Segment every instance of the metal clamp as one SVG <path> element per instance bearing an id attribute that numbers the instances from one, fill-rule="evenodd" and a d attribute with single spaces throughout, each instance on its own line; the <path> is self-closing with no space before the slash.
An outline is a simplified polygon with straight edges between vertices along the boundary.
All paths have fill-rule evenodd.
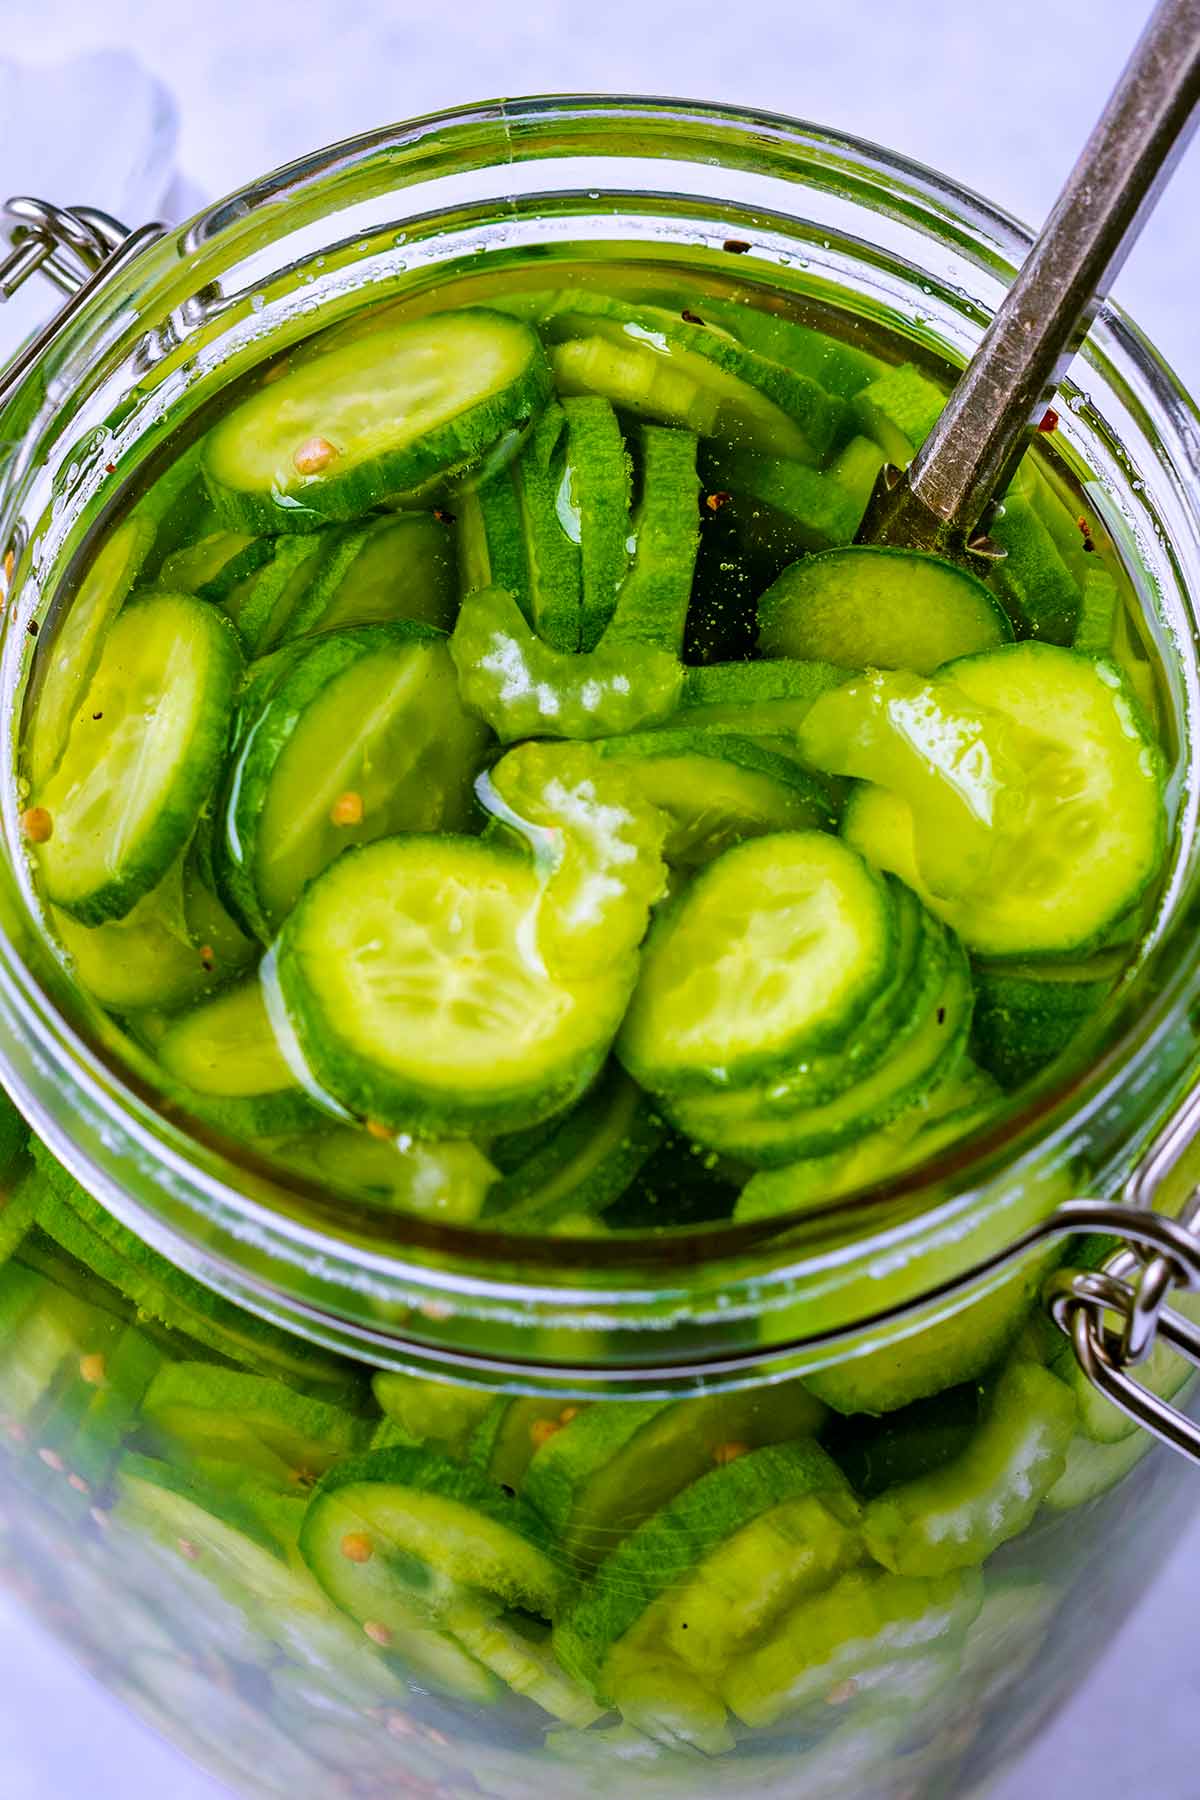
<path id="1" fill-rule="evenodd" d="M 26 375 L 85 304 L 148 246 L 166 234 L 167 226 L 156 221 L 132 230 L 98 209 L 87 207 L 62 208 L 32 197 L 12 197 L 0 209 L 0 228 L 8 238 L 9 253 L 0 264 L 0 304 L 10 299 L 34 273 L 41 273 L 66 296 L 65 302 L 47 324 L 0 371 L 0 409 L 7 403 Z"/>

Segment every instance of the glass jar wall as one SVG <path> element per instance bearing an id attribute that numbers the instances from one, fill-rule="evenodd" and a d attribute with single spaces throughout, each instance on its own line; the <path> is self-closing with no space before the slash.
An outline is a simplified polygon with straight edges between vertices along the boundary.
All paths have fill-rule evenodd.
<path id="1" fill-rule="evenodd" d="M 812 1210 L 676 1230 L 514 1238 L 356 1204 L 162 1101 L 110 1020 L 72 987 L 41 924 L 11 798 L 0 1004 L 3 1078 L 38 1134 L 32 1159 L 14 1125 L 0 1235 L 0 1384 L 7 1567 L 36 1610 L 136 1705 L 247 1794 L 307 1791 L 590 1794 L 620 1778 L 641 1793 L 961 1794 L 989 1775 L 1079 1678 L 1169 1545 L 1189 1476 L 1086 1392 L 1037 1297 L 1064 1244 L 1038 1230 L 1070 1195 L 1114 1195 L 1194 1070 L 1193 794 L 1185 774 L 1196 681 L 1190 608 L 1198 557 L 1190 406 L 1134 332 L 1114 318 L 1102 326 L 1044 465 L 1072 486 L 1125 565 L 1159 666 L 1163 734 L 1176 761 L 1169 874 L 1135 975 L 1096 1022 L 1088 1047 L 976 1136 L 911 1174 Z M 738 279 L 872 348 L 914 355 L 936 374 L 964 358 L 1021 247 L 1019 234 L 980 203 L 875 151 L 780 122 L 640 102 L 498 107 L 342 147 L 238 197 L 138 261 L 103 305 L 84 312 L 10 404 L 3 435 L 24 440 L 4 495 L 16 564 L 3 649 L 11 757 L 32 650 L 75 566 L 184 424 L 277 348 L 382 298 L 446 296 L 479 275 L 582 258 L 691 270 L 707 290 Z"/>

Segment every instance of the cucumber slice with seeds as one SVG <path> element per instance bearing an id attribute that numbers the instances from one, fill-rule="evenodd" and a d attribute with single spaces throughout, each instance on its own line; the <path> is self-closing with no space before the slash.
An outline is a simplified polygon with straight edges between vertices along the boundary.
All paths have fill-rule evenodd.
<path id="1" fill-rule="evenodd" d="M 818 1049 L 842 1042 L 885 982 L 894 951 L 895 911 L 887 890 L 859 857 L 838 855 L 838 841 L 817 832 L 794 832 L 754 839 L 730 849 L 708 866 L 655 923 L 643 954 L 642 973 L 618 1043 L 618 1053 L 635 1077 L 654 1091 L 679 1092 L 737 1086 L 787 1069 L 806 1048 Z"/>
<path id="2" fill-rule="evenodd" d="M 672 825 L 663 844 L 663 855 L 671 864 L 691 866 L 707 863 L 733 843 L 769 832 L 832 828 L 834 817 L 829 792 L 788 758 L 768 750 L 750 738 L 666 727 L 641 734 L 598 739 L 595 748 L 600 757 L 627 770 L 650 803 L 669 816 Z"/>
<path id="3" fill-rule="evenodd" d="M 151 595 L 126 607 L 110 630 L 98 665 L 74 720 L 63 759 L 37 795 L 53 821 L 53 835 L 37 851 L 45 893 L 56 904 L 88 926 L 124 917 L 142 896 L 153 889 L 188 843 L 225 751 L 241 659 L 234 634 L 218 612 L 189 596 Z"/>
<path id="4" fill-rule="evenodd" d="M 956 657 L 993 649 L 1012 639 L 1012 629 L 1006 615 L 980 581 L 963 569 L 920 552 L 858 546 L 807 558 L 786 569 L 758 603 L 759 645 L 764 654 L 839 665 L 848 670 L 870 667 L 930 672 Z"/>
<path id="5" fill-rule="evenodd" d="M 449 628 L 454 618 L 456 597 L 450 527 L 429 512 L 400 513 L 346 532 L 325 559 L 279 633 L 271 633 L 268 642 L 288 643 L 307 633 L 413 620 L 438 628 Z"/>
<path id="6" fill-rule="evenodd" d="M 697 440 L 694 434 L 643 423 L 637 431 L 639 493 L 631 524 L 632 563 L 623 581 L 603 639 L 606 646 L 643 644 L 677 656 L 682 650 L 699 542 L 699 479 L 696 467 Z"/>
<path id="7" fill-rule="evenodd" d="M 285 673 L 255 718 L 248 721 L 229 775 L 222 848 L 224 880 L 231 898 L 258 937 L 268 942 L 305 887 L 349 845 L 367 843 L 399 831 L 458 830 L 471 819 L 473 783 L 486 740 L 484 729 L 460 707 L 455 673 L 445 638 L 428 626 L 404 621 L 324 635 Z"/>
<path id="8" fill-rule="evenodd" d="M 613 407 L 608 401 L 595 397 L 572 397 L 561 402 L 566 419 L 565 464 L 558 500 L 559 517 L 568 527 L 568 536 L 579 544 L 581 568 L 581 616 L 578 648 L 585 652 L 594 648 L 611 620 L 628 563 L 631 484 L 630 460 Z"/>
<path id="9" fill-rule="evenodd" d="M 743 1451 L 806 1437 L 819 1428 L 824 1410 L 797 1381 L 766 1389 L 678 1401 L 605 1402 L 582 1410 L 538 1449 L 525 1474 L 521 1494 L 548 1524 L 571 1567 L 587 1568 L 602 1562 L 624 1538 L 654 1516 L 680 1491 Z"/>
<path id="10" fill-rule="evenodd" d="M 541 891 L 537 874 L 522 857 L 467 838 L 412 836 L 387 840 L 347 853 L 310 886 L 283 928 L 278 951 L 278 985 L 297 1039 L 319 1085 L 356 1113 L 403 1128 L 451 1136 L 504 1123 L 510 1130 L 559 1110 L 584 1090 L 604 1061 L 636 972 L 630 959 L 576 980 L 558 980 L 528 963 L 523 948 Z"/>
<path id="11" fill-rule="evenodd" d="M 279 380 L 259 389 L 222 418 L 205 439 L 204 469 L 218 512 L 235 528 L 280 532 L 311 531 L 326 521 L 351 519 L 399 490 L 413 488 L 448 469 L 483 457 L 501 437 L 540 408 L 549 388 L 549 371 L 535 335 L 516 319 L 483 309 L 471 309 L 393 324 L 295 365 Z"/>
<path id="12" fill-rule="evenodd" d="M 50 778 L 65 750 L 72 723 L 93 677 L 109 631 L 155 541 L 155 526 L 149 518 L 134 516 L 107 536 L 76 592 L 65 616 L 57 623 L 47 650 L 29 726 L 28 768 L 33 788 L 38 791 Z"/>

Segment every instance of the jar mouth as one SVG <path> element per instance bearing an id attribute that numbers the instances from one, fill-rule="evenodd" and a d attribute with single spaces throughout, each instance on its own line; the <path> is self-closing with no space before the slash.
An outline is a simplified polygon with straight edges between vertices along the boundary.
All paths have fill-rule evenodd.
<path id="1" fill-rule="evenodd" d="M 1197 951 L 1190 947 L 1195 879 L 1195 795 L 1186 779 L 1180 792 L 1173 868 L 1138 968 L 1096 1034 L 1087 1066 L 1074 1061 L 1018 1096 L 987 1126 L 900 1175 L 793 1213 L 756 1220 L 583 1238 L 508 1234 L 482 1226 L 450 1224 L 357 1203 L 238 1146 L 190 1118 L 185 1126 L 116 1054 L 115 1036 L 84 1011 L 61 970 L 29 940 L 30 888 L 13 900 L 23 915 L 0 936 L 0 1023 L 23 1042 L 0 1044 L 0 1072 L 56 1155 L 140 1229 L 157 1212 L 160 1242 L 200 1241 L 215 1265 L 240 1245 L 267 1237 L 286 1260 L 332 1256 L 360 1265 L 374 1283 L 413 1275 L 426 1291 L 463 1279 L 513 1291 L 602 1287 L 610 1297 L 709 1271 L 714 1289 L 725 1267 L 745 1283 L 758 1271 L 795 1274 L 846 1242 L 889 1241 L 936 1214 L 966 1233 L 973 1200 L 1002 1169 L 1066 1145 L 1082 1114 L 1100 1111 L 1146 1068 L 1189 1005 Z M 798 193 L 834 190 L 864 218 L 906 222 L 925 238 L 944 242 L 993 285 L 1004 280 L 1034 240 L 1003 211 L 946 177 L 864 140 L 785 117 L 682 101 L 604 96 L 546 96 L 494 102 L 366 133 L 300 159 L 216 205 L 137 260 L 113 304 L 134 299 L 143 312 L 197 287 L 208 255 L 247 234 L 268 208 L 313 215 L 372 158 L 390 159 L 393 169 L 465 146 L 458 163 L 466 173 L 554 159 L 625 156 L 614 132 L 639 145 L 646 156 L 694 163 L 698 182 L 732 168 L 753 183 L 765 170 Z M 1106 305 L 1082 355 L 1094 374 L 1119 384 L 1166 467 L 1177 517 L 1200 545 L 1196 409 L 1166 365 L 1118 309 Z M 50 1096 L 63 1071 L 81 1112 L 107 1119 L 135 1145 L 143 1179 L 135 1195 L 104 1154 L 102 1128 L 76 1133 L 54 1116 Z M 22 635 L 38 604 L 37 591 L 8 618 L 3 671 L 12 693 L 25 663 Z M 1196 673 L 1188 666 L 1181 712 L 1187 732 L 1197 712 Z M 11 851 L 20 843 L 11 793 L 5 823 Z M 79 328 L 100 331 L 99 302 L 82 312 Z M 1189 570 L 1178 578 L 1183 593 L 1200 589 Z M 760 206 L 765 235 L 777 215 Z"/>

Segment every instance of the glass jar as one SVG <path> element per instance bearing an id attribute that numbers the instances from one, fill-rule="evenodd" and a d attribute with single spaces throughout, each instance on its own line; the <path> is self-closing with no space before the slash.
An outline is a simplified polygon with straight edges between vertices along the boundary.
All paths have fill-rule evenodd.
<path id="1" fill-rule="evenodd" d="M 798 1216 L 656 1234 L 522 1238 L 368 1210 L 157 1106 L 110 1023 L 71 986 L 44 936 L 20 847 L 15 783 L 6 782 L 0 897 L 0 1078 L 59 1169 L 34 1176 L 14 1134 L 0 1222 L 0 1545 L 5 1581 L 132 1705 L 245 1794 L 594 1795 L 620 1781 L 632 1793 L 911 1796 L 970 1792 L 1010 1758 L 1080 1680 L 1169 1548 L 1193 1478 L 1186 1464 L 1093 1399 L 1037 1298 L 1072 1229 L 1110 1229 L 1154 1252 L 1184 1241 L 1117 1198 L 1177 1207 L 1187 1182 L 1145 1158 L 1195 1080 L 1198 871 L 1190 752 L 1200 692 L 1193 596 L 1200 592 L 1197 423 L 1190 402 L 1134 327 L 1106 309 L 1065 390 L 1052 454 L 1122 551 L 1166 678 L 1173 842 L 1168 882 L 1137 973 L 1092 1033 L 1090 1060 L 1034 1087 L 998 1122 L 914 1172 Z M 1030 240 L 1013 222 L 950 182 L 870 146 L 787 120 L 675 103 L 584 98 L 499 103 L 373 133 L 294 164 L 103 269 L 4 394 L 0 541 L 12 549 L 0 676 L 8 768 L 33 646 L 67 571 L 173 431 L 268 353 L 387 294 L 422 291 L 532 255 L 622 255 L 739 275 L 904 342 L 943 372 L 966 360 Z M 312 1484 L 365 1450 L 393 1451 L 393 1505 L 423 1456 L 455 1471 L 433 1539 L 328 1505 L 317 1526 Z M 861 1508 L 928 1470 L 952 1546 L 892 1556 L 864 1549 Z M 698 1484 L 736 1463 L 771 1470 L 767 1493 L 722 1524 Z M 510 1496 L 547 1446 L 564 1480 L 539 1517 Z M 526 1530 L 539 1574 L 504 1582 Z M 389 1582 L 436 1588 L 397 1604 Z"/>

